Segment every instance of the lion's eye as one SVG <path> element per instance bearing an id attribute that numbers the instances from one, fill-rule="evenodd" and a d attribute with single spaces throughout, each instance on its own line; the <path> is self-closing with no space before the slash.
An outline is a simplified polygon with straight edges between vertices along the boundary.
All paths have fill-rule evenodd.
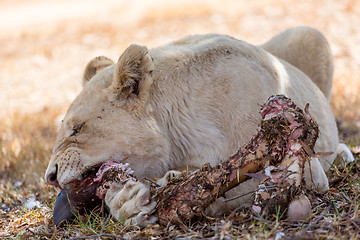
<path id="1" fill-rule="evenodd" d="M 70 137 L 77 135 L 81 130 L 84 125 L 84 123 L 80 123 L 82 124 L 78 124 L 73 127 L 72 132 L 70 135 Z"/>

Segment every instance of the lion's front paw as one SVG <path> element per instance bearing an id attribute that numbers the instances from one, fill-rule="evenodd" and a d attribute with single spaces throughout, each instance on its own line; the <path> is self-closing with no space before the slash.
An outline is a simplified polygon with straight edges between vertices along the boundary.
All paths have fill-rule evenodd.
<path id="1" fill-rule="evenodd" d="M 140 226 L 144 226 L 155 223 L 157 219 L 153 216 L 148 215 L 156 207 L 156 202 L 151 198 L 150 193 L 150 189 L 144 184 L 140 182 L 128 181 L 125 185 L 121 185 L 117 183 L 113 183 L 107 193 L 105 197 L 105 203 L 109 208 L 111 213 L 116 219 L 120 220 L 125 220 L 125 224 L 131 224 Z"/>

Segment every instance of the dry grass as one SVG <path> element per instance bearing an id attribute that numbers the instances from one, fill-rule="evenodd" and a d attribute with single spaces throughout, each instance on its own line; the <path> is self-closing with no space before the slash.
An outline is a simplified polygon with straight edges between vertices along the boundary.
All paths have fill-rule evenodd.
<path id="1" fill-rule="evenodd" d="M 355 0 L 309 0 L 301 1 L 289 0 L 244 1 L 230 0 L 225 4 L 207 0 L 172 3 L 157 0 L 152 3 L 144 1 L 111 6 L 100 17 L 90 11 L 78 18 L 63 18 L 61 13 L 50 22 L 36 25 L 33 19 L 28 19 L 25 26 L 2 19 L 9 7 L 19 6 L 30 1 L 1 1 L 0 6 L 0 27 L 7 30 L 0 33 L 0 88 L 2 92 L 0 96 L 0 187 L 0 239 L 54 239 L 77 238 L 102 234 L 102 238 L 120 237 L 137 239 L 194 238 L 215 238 L 230 239 L 237 238 L 258 239 L 279 237 L 295 239 L 356 239 L 360 237 L 359 197 L 360 117 L 358 92 L 360 92 L 360 35 L 357 24 L 360 20 L 360 2 Z M 97 55 L 107 55 L 115 60 L 130 43 L 145 44 L 152 47 L 189 34 L 214 32 L 227 34 L 258 44 L 286 28 L 299 25 L 308 25 L 320 29 L 327 37 L 334 52 L 336 68 L 334 78 L 333 96 L 331 104 L 339 124 L 340 137 L 351 146 L 358 159 L 357 163 L 344 167 L 334 166 L 328 175 L 333 187 L 325 195 L 309 191 L 313 206 L 313 215 L 303 223 L 292 223 L 280 218 L 281 210 L 276 216 L 256 217 L 249 209 L 245 208 L 223 218 L 194 223 L 184 232 L 170 226 L 164 228 L 156 225 L 142 230 L 132 227 L 126 227 L 98 213 L 94 213 L 77 219 L 73 225 L 57 230 L 52 222 L 51 211 L 57 194 L 53 188 L 46 186 L 43 177 L 56 137 L 55 121 L 81 89 L 80 82 L 82 71 L 88 60 Z M 30 198 L 42 204 L 32 209 L 24 208 Z M 35 4 L 41 5 L 47 1 L 33 0 Z M 82 8 L 80 0 L 75 7 Z"/>

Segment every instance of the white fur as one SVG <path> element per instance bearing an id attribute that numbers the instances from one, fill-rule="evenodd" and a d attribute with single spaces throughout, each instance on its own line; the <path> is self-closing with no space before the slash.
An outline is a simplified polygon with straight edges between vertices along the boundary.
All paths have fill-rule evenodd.
<path id="1" fill-rule="evenodd" d="M 142 183 L 138 182 L 128 181 L 124 186 L 114 183 L 108 191 L 106 195 L 105 202 L 109 208 L 111 213 L 116 219 L 125 221 L 125 223 L 137 225 L 141 226 L 145 226 L 156 221 L 155 217 L 149 214 L 154 208 L 157 202 L 151 201 L 150 191 L 148 187 Z"/>
<path id="2" fill-rule="evenodd" d="M 339 143 L 336 151 L 338 155 L 339 155 L 348 163 L 353 162 L 355 160 L 353 155 L 351 151 L 347 145 L 343 143 Z"/>

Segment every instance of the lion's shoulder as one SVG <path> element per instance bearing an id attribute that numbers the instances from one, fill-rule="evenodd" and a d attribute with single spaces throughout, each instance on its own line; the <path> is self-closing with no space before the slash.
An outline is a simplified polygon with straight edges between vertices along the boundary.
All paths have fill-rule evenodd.
<path id="1" fill-rule="evenodd" d="M 215 34 L 205 34 L 203 35 L 191 35 L 150 50 L 150 54 L 155 58 L 167 58 L 174 58 L 178 60 L 184 58 L 195 57 L 193 56 L 200 57 L 205 55 L 209 58 L 208 54 L 220 56 L 222 52 L 229 54 L 230 53 L 245 53 L 249 54 L 249 48 L 251 52 L 255 52 L 259 49 L 243 41 L 234 38 L 227 35 Z"/>

